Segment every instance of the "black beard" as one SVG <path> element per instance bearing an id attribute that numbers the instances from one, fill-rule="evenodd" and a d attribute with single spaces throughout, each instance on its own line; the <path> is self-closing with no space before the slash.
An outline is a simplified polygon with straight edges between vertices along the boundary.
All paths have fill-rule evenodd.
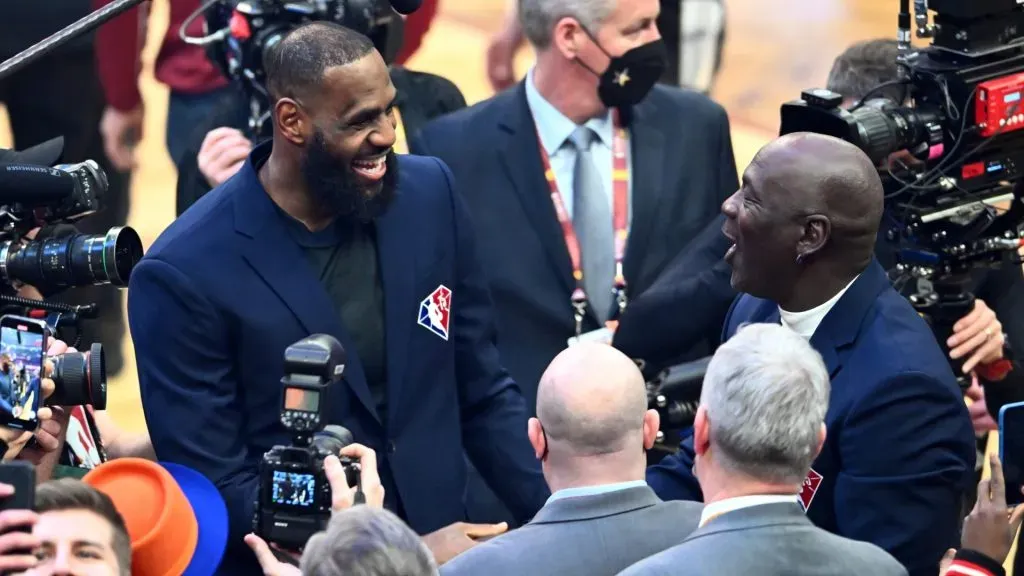
<path id="1" fill-rule="evenodd" d="M 312 140 L 306 150 L 302 162 L 302 170 L 311 199 L 323 214 L 368 224 L 384 213 L 392 201 L 396 193 L 398 172 L 397 157 L 394 152 L 388 152 L 386 159 L 386 172 L 377 191 L 366 188 L 358 179 L 350 164 L 340 160 L 331 152 L 321 131 L 316 129 Z"/>

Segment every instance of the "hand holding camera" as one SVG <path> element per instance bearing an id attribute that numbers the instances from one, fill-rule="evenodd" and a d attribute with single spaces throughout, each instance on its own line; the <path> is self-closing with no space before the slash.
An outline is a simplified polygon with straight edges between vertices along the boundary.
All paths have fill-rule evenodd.
<path id="1" fill-rule="evenodd" d="M 377 469 L 377 461 L 375 452 L 371 449 L 360 444 L 352 443 L 341 449 L 340 455 L 357 461 L 360 470 L 358 483 L 353 486 L 348 483 L 345 467 L 337 457 L 331 456 L 325 459 L 325 472 L 332 491 L 332 513 L 337 513 L 349 508 L 356 504 L 365 504 L 372 507 L 383 508 L 385 493 Z"/>

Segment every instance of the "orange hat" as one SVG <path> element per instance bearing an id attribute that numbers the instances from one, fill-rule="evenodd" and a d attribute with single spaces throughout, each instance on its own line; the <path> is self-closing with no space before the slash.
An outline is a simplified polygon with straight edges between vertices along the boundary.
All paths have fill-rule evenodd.
<path id="1" fill-rule="evenodd" d="M 157 463 L 137 458 L 125 458 L 106 462 L 85 474 L 83 481 L 108 495 L 124 519 L 132 545 L 132 576 L 180 576 L 190 564 L 197 545 L 199 529 L 197 519 L 185 494 L 168 471 Z"/>

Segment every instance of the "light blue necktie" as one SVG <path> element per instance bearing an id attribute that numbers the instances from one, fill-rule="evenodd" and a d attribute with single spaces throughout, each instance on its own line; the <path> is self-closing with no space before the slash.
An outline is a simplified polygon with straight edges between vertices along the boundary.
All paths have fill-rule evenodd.
<path id="1" fill-rule="evenodd" d="M 576 159 L 574 171 L 573 210 L 573 223 L 580 244 L 584 285 L 589 304 L 598 320 L 602 324 L 609 319 L 612 310 L 615 267 L 614 254 L 614 235 L 611 210 L 603 180 L 593 161 L 591 147 L 597 138 L 593 130 L 585 126 L 579 126 L 569 138 L 576 149 Z"/>

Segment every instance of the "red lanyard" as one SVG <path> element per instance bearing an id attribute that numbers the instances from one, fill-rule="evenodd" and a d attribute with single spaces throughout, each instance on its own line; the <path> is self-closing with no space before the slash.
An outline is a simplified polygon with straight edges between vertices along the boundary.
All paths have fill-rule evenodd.
<path id="1" fill-rule="evenodd" d="M 627 223 L 628 218 L 629 168 L 627 162 L 627 154 L 629 147 L 628 132 L 621 124 L 618 112 L 613 112 L 613 170 L 612 174 L 613 186 L 613 221 L 615 244 L 615 268 L 614 289 L 620 315 L 624 310 L 627 303 L 625 278 L 623 272 L 623 263 L 628 233 Z M 575 311 L 576 335 L 580 335 L 587 304 L 587 298 L 584 286 L 580 244 L 571 219 L 567 211 L 546 151 L 543 142 L 539 142 L 542 162 L 557 217 L 561 226 L 573 268 L 573 275 L 576 285 L 571 297 L 571 302 Z"/>

